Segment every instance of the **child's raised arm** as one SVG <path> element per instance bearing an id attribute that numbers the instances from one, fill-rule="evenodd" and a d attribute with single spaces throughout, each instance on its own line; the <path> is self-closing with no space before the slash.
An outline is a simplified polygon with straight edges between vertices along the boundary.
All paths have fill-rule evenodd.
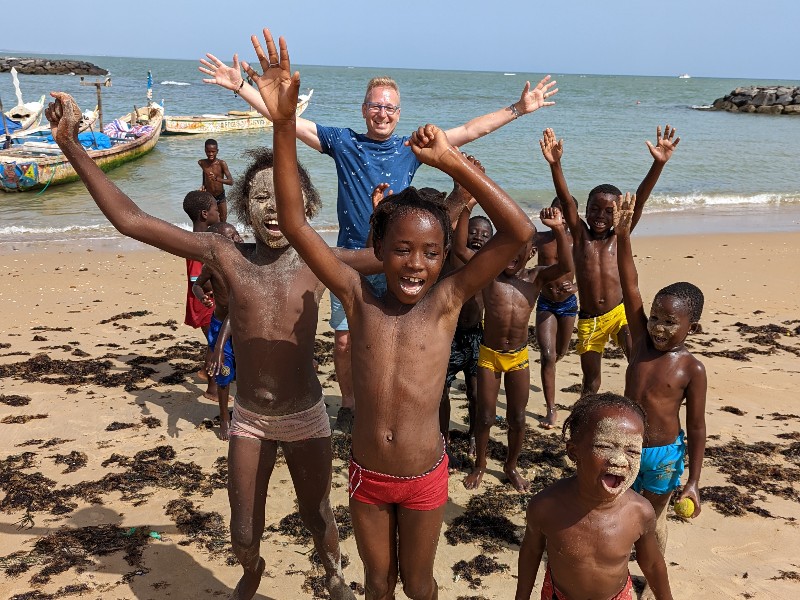
<path id="1" fill-rule="evenodd" d="M 656 184 L 665 165 L 671 157 L 674 150 L 680 142 L 680 137 L 675 137 L 676 130 L 667 123 L 662 137 L 661 127 L 657 125 L 657 141 L 655 147 L 649 140 L 645 141 L 654 160 L 650 169 L 638 188 L 636 194 L 636 201 L 631 226 L 631 231 L 635 228 L 642 214 L 644 206 Z"/>
<path id="2" fill-rule="evenodd" d="M 451 252 L 461 263 L 465 263 L 469 262 L 476 252 L 468 247 L 469 223 L 472 209 L 477 205 L 477 201 L 473 197 L 463 208 L 457 222 L 452 241 Z"/>
<path id="3" fill-rule="evenodd" d="M 568 188 L 561 164 L 561 158 L 563 154 L 563 139 L 557 139 L 552 128 L 548 128 L 543 131 L 543 137 L 539 141 L 542 154 L 550 166 L 556 194 L 560 201 L 563 215 L 573 237 L 577 239 L 583 232 L 576 205 Z"/>
<path id="4" fill-rule="evenodd" d="M 187 231 L 144 212 L 106 176 L 78 141 L 77 135 L 81 112 L 71 95 L 60 92 L 51 92 L 56 101 L 49 103 L 46 113 L 54 139 L 81 179 L 102 212 L 120 233 L 178 256 L 207 262 L 212 259 L 212 249 L 224 238 L 211 234 L 199 234 Z"/>
<path id="5" fill-rule="evenodd" d="M 264 70 L 263 75 L 251 74 L 273 119 L 274 183 L 279 226 L 286 238 L 317 276 L 342 302 L 345 307 L 351 306 L 354 291 L 360 282 L 360 277 L 357 272 L 337 258 L 329 246 L 307 221 L 298 170 L 295 133 L 296 125 L 295 109 L 300 83 L 299 72 L 291 73 L 289 56 L 285 39 L 279 37 L 280 51 L 279 55 L 269 29 L 263 29 L 267 52 L 266 56 L 256 36 L 252 38 L 255 51 Z"/>
<path id="6" fill-rule="evenodd" d="M 557 246 L 557 262 L 544 268 L 538 268 L 536 276 L 542 283 L 547 283 L 565 275 L 574 270 L 574 266 L 570 244 L 564 226 L 564 222 L 561 211 L 557 208 L 553 207 L 547 207 L 541 210 L 540 217 L 542 223 L 553 231 Z"/>
<path id="7" fill-rule="evenodd" d="M 614 229 L 617 239 L 617 260 L 625 310 L 633 342 L 638 344 L 648 336 L 647 327 L 647 316 L 644 309 L 641 294 L 638 287 L 638 274 L 634 262 L 630 236 L 635 208 L 636 196 L 631 197 L 628 192 L 615 208 L 614 223 Z"/>
<path id="8" fill-rule="evenodd" d="M 470 161 L 448 142 L 446 134 L 436 126 L 428 124 L 413 133 L 408 143 L 414 153 L 421 162 L 442 170 L 463 186 L 476 199 L 496 228 L 495 236 L 463 267 L 441 281 L 452 295 L 452 300 L 460 306 L 497 276 L 535 232 L 532 222 L 516 203 L 478 167 Z"/>

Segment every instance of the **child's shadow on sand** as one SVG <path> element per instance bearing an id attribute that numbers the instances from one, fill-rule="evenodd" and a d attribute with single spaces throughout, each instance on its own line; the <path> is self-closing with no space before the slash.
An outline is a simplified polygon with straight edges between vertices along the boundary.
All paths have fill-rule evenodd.
<path id="1" fill-rule="evenodd" d="M 102 586 L 96 588 L 94 573 L 120 574 L 120 578 L 112 589 L 103 588 L 103 597 L 124 597 L 126 585 L 131 591 L 131 597 L 140 600 L 168 597 L 177 600 L 196 600 L 204 596 L 228 598 L 233 589 L 218 579 L 210 569 L 200 563 L 189 553 L 183 550 L 172 537 L 180 535 L 174 523 L 163 525 L 142 524 L 136 527 L 129 524 L 123 525 L 119 513 L 103 506 L 92 506 L 77 511 L 70 516 L 68 522 L 59 526 L 20 528 L 16 525 L 0 523 L 0 535 L 48 536 L 62 528 L 77 529 L 107 525 L 124 530 L 124 534 L 148 536 L 147 531 L 158 532 L 160 539 L 147 536 L 140 564 L 132 564 L 126 560 L 123 549 L 103 556 L 87 552 L 87 557 L 93 564 L 79 573 L 72 569 L 68 571 L 71 584 L 86 583 L 91 593 L 102 590 Z M 259 600 L 277 600 L 270 596 L 258 594 L 254 597 Z M 30 577 L 43 570 L 34 568 L 25 573 Z M 41 587 L 55 590 L 56 586 L 51 581 Z M 238 578 L 239 567 L 223 567 L 234 569 Z"/>

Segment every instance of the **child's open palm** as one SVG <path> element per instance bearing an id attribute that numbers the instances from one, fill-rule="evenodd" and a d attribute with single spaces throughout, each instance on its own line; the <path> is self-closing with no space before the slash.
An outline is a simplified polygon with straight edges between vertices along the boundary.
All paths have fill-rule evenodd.
<path id="1" fill-rule="evenodd" d="M 662 135 L 661 127 L 657 125 L 657 141 L 655 147 L 648 139 L 646 143 L 651 154 L 655 160 L 662 163 L 666 163 L 671 157 L 674 150 L 680 142 L 680 137 L 675 137 L 676 132 L 675 128 L 671 128 L 669 124 L 666 124 Z"/>
<path id="2" fill-rule="evenodd" d="M 614 215 L 613 220 L 614 226 L 614 230 L 617 235 L 629 236 L 631 231 L 631 227 L 636 199 L 636 194 L 625 193 L 624 197 L 620 196 L 614 207 Z"/>
<path id="3" fill-rule="evenodd" d="M 273 122 L 292 119 L 295 115 L 300 82 L 299 72 L 291 73 L 289 56 L 287 46 L 283 37 L 279 38 L 280 51 L 279 55 L 269 29 L 264 28 L 263 33 L 267 49 L 266 56 L 256 36 L 250 36 L 253 46 L 263 71 L 263 75 L 258 75 L 247 62 L 242 63 L 244 70 L 257 86 Z"/>
<path id="4" fill-rule="evenodd" d="M 550 165 L 560 161 L 563 154 L 563 139 L 558 140 L 552 128 L 548 128 L 543 131 L 543 138 L 539 140 L 541 150 L 544 157 Z"/>

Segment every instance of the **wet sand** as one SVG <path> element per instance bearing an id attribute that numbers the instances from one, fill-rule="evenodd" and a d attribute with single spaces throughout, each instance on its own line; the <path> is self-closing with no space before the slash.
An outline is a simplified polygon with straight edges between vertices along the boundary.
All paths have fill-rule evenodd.
<path id="1" fill-rule="evenodd" d="M 185 261 L 130 243 L 89 246 L 82 242 L 53 246 L 19 244 L 0 247 L 0 300 L 4 309 L 0 359 L 0 598 L 226 598 L 241 575 L 227 548 L 228 503 L 224 487 L 226 446 L 218 437 L 216 404 L 202 397 L 203 385 L 195 376 L 204 345 L 200 332 L 184 326 Z M 800 594 L 800 561 L 796 558 L 800 509 L 800 418 L 796 394 L 800 377 L 800 279 L 800 232 L 693 236 L 635 237 L 634 248 L 646 305 L 661 286 L 683 279 L 698 284 L 706 295 L 702 334 L 689 338 L 690 349 L 701 354 L 709 375 L 707 418 L 709 439 L 702 481 L 703 513 L 690 523 L 671 519 L 667 561 L 675 597 L 726 598 L 791 598 Z M 465 473 L 454 473 L 436 564 L 441 599 L 513 597 L 526 498 L 501 482 L 505 432 L 494 427 L 488 472 L 478 492 L 466 492 L 461 483 Z M 268 565 L 256 599 L 313 597 L 322 571 L 312 563 L 311 545 L 298 522 L 289 473 L 282 461 L 273 473 L 262 552 Z M 544 407 L 535 366 L 528 409 L 529 432 L 521 463 L 537 489 L 571 471 L 558 435 L 535 427 Z M 339 517 L 347 582 L 363 584 L 363 573 L 347 517 L 346 468 L 347 438 L 336 433 L 332 503 Z M 318 355 L 329 415 L 334 417 L 339 405 L 338 387 L 333 382 L 327 293 L 320 311 Z M 604 361 L 602 389 L 622 391 L 625 361 L 613 353 Z M 581 380 L 578 356 L 571 354 L 558 367 L 557 389 L 571 389 Z M 455 382 L 451 428 L 464 431 L 465 398 Z M 562 420 L 578 393 L 562 390 L 557 396 Z M 506 412 L 502 392 L 497 414 Z"/>

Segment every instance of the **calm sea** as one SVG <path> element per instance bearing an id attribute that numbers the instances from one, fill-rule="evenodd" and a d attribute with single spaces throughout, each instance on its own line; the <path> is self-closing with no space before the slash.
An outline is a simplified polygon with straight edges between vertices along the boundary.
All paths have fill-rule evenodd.
<path id="1" fill-rule="evenodd" d="M 654 141 L 657 124 L 675 126 L 682 140 L 649 202 L 640 230 L 646 233 L 770 231 L 800 229 L 800 116 L 740 115 L 696 110 L 740 85 L 795 84 L 798 82 L 701 78 L 610 76 L 552 73 L 558 81 L 557 105 L 527 116 L 464 148 L 480 159 L 488 172 L 532 215 L 554 197 L 550 173 L 537 144 L 543 128 L 552 127 L 565 141 L 564 169 L 572 191 L 583 207 L 589 189 L 600 183 L 613 183 L 624 191 L 634 191 L 652 162 L 644 140 Z M 351 68 L 295 65 L 302 75 L 302 91 L 315 90 L 305 117 L 319 123 L 365 130 L 359 107 L 368 78 L 388 74 L 398 81 L 402 94 L 402 118 L 397 133 L 406 134 L 427 121 L 448 129 L 517 100 L 526 80 L 538 81 L 544 74 Z M 144 59 L 90 56 L 80 57 L 110 70 L 113 86 L 102 90 L 106 121 L 145 103 L 147 70 L 153 73 L 154 100 L 165 104 L 167 114 L 179 115 L 223 112 L 247 107 L 241 99 L 217 86 L 203 84 L 197 61 Z M 0 244 L 116 236 L 80 182 L 48 189 L 44 193 L 0 194 Z M 189 226 L 180 204 L 186 192 L 199 187 L 201 179 L 197 160 L 204 157 L 202 136 L 162 137 L 153 153 L 109 173 L 110 178 L 145 210 L 169 222 Z M 336 230 L 336 176 L 332 159 L 299 144 L 299 154 L 321 193 L 325 206 L 314 224 L 323 231 Z M 80 87 L 78 76 L 19 76 L 25 101 L 56 89 L 73 94 L 83 110 L 95 106 L 95 87 Z M 271 131 L 217 134 L 221 157 L 227 161 L 235 178 L 244 170 L 247 149 L 271 144 Z M 440 173 L 423 165 L 414 184 L 447 189 L 452 184 Z M 0 73 L 0 95 L 6 107 L 15 103 L 11 75 Z"/>

